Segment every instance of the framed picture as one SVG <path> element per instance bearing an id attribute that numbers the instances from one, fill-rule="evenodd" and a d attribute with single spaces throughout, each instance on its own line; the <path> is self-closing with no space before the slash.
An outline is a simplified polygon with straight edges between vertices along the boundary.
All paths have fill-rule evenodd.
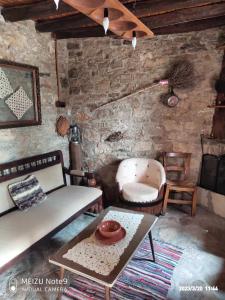
<path id="1" fill-rule="evenodd" d="M 7 128 L 40 125 L 41 123 L 41 111 L 40 94 L 39 71 L 37 67 L 22 64 L 8 61 L 0 59 L 0 128 Z"/>

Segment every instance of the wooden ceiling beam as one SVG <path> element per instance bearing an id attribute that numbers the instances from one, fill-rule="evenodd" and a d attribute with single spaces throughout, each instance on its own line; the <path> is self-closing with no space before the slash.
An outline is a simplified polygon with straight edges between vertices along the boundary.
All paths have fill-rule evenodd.
<path id="1" fill-rule="evenodd" d="M 181 24 L 186 22 L 190 22 L 212 18 L 223 16 L 225 12 L 225 2 L 219 2 L 221 3 L 207 5 L 203 7 L 198 7 L 186 9 L 184 9 L 163 14 L 150 17 L 147 17 L 141 18 L 142 22 L 146 24 L 148 27 L 152 28 L 165 27 L 167 26 Z"/>
<path id="2" fill-rule="evenodd" d="M 57 11 L 55 4 L 53 0 L 43 0 L 37 3 L 30 3 L 22 5 L 13 6 L 2 8 L 1 14 L 2 14 L 6 22 L 7 21 L 14 22 L 28 20 L 49 19 L 53 19 L 71 15 L 73 15 L 80 12 L 77 11 L 73 8 L 62 1 L 59 2 L 59 8 Z M 125 3 L 129 3 L 134 1 L 136 0 L 123 0 L 120 2 Z"/>
<path id="3" fill-rule="evenodd" d="M 172 0 L 174 1 L 166 0 L 168 1 L 162 0 L 144 0 L 142 1 L 137 2 L 135 9 L 134 8 L 133 4 L 130 3 L 126 5 L 126 7 L 136 14 L 136 11 L 138 15 L 139 13 L 139 17 L 144 17 L 151 16 L 178 11 L 184 9 L 199 7 L 203 7 L 204 6 L 218 3 L 225 2 L 225 0 L 181 0 L 183 1 L 177 0 Z"/>
<path id="4" fill-rule="evenodd" d="M 224 26 L 225 24 L 225 13 L 224 15 L 219 17 L 213 18 L 194 21 L 182 23 L 182 24 L 166 26 L 164 27 L 152 28 L 153 33 L 157 35 L 162 35 L 179 33 L 183 33 L 187 32 L 204 30 L 217 27 Z M 101 26 L 97 26 L 95 27 L 76 29 L 69 31 L 59 31 L 54 33 L 55 38 L 58 39 L 80 38 L 97 37 L 104 37 L 104 32 Z M 110 31 L 107 35 L 113 35 Z"/>
<path id="5" fill-rule="evenodd" d="M 205 30 L 218 27 L 223 26 L 225 25 L 225 15 L 222 16 L 214 18 L 200 20 L 174 25 L 172 25 L 164 27 L 159 27 L 152 30 L 154 34 L 159 35 L 173 34 L 180 33 L 185 33 L 189 32 Z"/>
<path id="6" fill-rule="evenodd" d="M 66 17 L 64 18 L 51 20 L 41 21 L 36 22 L 36 30 L 40 32 L 53 32 L 61 30 L 64 30 L 87 27 L 85 28 L 91 27 L 95 27 L 99 25 L 91 19 L 82 14 L 77 14 L 77 15 Z"/>
<path id="7" fill-rule="evenodd" d="M 84 28 L 76 29 L 69 31 L 58 31 L 54 33 L 53 32 L 53 37 L 57 39 L 62 39 L 77 38 L 81 38 L 100 37 L 104 37 L 105 35 L 102 26 L 94 26 L 96 27 Z M 107 36 L 113 36 L 114 34 L 109 31 L 107 32 Z"/>
<path id="8" fill-rule="evenodd" d="M 140 17 L 137 12 L 136 14 L 145 25 L 152 29 L 170 26 L 187 22 L 190 22 L 198 20 L 212 18 L 216 17 L 223 16 L 225 11 L 225 1 L 214 4 L 206 5 L 205 4 L 204 8 L 199 6 L 198 7 L 181 9 L 167 13 L 160 14 L 146 17 Z M 81 14 L 77 14 L 77 15 L 64 18 L 57 20 L 50 20 L 38 22 L 36 24 L 36 29 L 41 32 L 49 32 L 68 31 L 85 27 L 89 28 L 98 26 L 95 22 L 86 17 Z"/>
<path id="9" fill-rule="evenodd" d="M 3 8 L 2 10 L 2 14 L 5 20 L 8 21 L 13 22 L 32 19 L 33 20 L 53 19 L 75 14 L 76 12 L 73 8 L 61 1 L 60 2 L 58 12 L 55 8 L 54 0 L 46 1 L 47 0 L 36 3 L 28 4 L 18 6 Z M 133 5 L 134 0 L 122 0 L 121 2 L 132 12 L 138 17 L 142 17 L 155 15 L 170 12 L 177 10 L 188 8 L 201 6 L 206 5 L 213 4 L 225 1 L 225 0 L 182 0 L 184 1 L 176 0 L 171 1 L 159 0 L 137 0 L 135 11 Z"/>
<path id="10" fill-rule="evenodd" d="M 101 26 L 105 27 L 104 22 L 104 17 L 105 11 L 108 7 L 107 17 L 108 15 L 107 28 L 105 31 L 109 30 L 115 34 L 124 38 L 131 39 L 134 35 L 134 29 L 135 31 L 135 36 L 140 37 L 153 37 L 154 35 L 150 29 L 137 17 L 118 0 L 71 0 L 62 0 L 66 3 L 78 10 L 92 20 Z M 136 6 L 136 0 L 135 3 Z"/>
<path id="11" fill-rule="evenodd" d="M 40 2 L 35 4 L 35 3 L 12 7 L 3 8 L 1 12 L 6 22 L 7 21 L 14 22 L 32 19 L 32 20 L 36 20 L 40 18 L 47 18 L 51 16 L 52 17 L 58 17 L 73 14 L 76 12 L 72 7 L 68 5 L 61 1 L 59 5 L 59 9 L 57 11 L 54 1 L 42 1 Z"/>

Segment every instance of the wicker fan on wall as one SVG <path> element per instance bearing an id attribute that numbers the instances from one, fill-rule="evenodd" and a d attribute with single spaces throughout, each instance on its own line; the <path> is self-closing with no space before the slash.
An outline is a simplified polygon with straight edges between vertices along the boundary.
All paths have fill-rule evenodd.
<path id="1" fill-rule="evenodd" d="M 56 131 L 58 134 L 59 135 L 63 137 L 67 135 L 68 135 L 70 126 L 69 120 L 64 116 L 60 115 L 56 122 Z"/>

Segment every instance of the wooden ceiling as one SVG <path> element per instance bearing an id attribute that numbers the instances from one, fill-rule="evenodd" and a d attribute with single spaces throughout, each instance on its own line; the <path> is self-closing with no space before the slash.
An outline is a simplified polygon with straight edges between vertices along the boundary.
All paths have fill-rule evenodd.
<path id="1" fill-rule="evenodd" d="M 135 10 L 134 5 L 135 0 L 121 0 L 121 2 L 143 22 L 148 27 L 157 35 L 162 34 L 169 34 L 202 30 L 217 27 L 225 25 L 225 0 L 137 0 Z M 36 29 L 40 32 L 52 32 L 57 39 L 69 38 L 96 37 L 104 36 L 104 31 L 102 27 L 84 15 L 80 13 L 62 1 L 60 3 L 58 12 L 55 8 L 54 0 L 0 0 L 0 6 L 3 6 L 2 14 L 6 21 L 13 22 L 32 19 L 36 24 Z"/>

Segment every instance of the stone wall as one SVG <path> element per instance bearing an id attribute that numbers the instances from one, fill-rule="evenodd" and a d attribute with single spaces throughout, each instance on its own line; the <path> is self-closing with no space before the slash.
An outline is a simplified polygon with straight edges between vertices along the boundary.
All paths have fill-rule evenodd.
<path id="1" fill-rule="evenodd" d="M 206 208 L 211 212 L 224 218 L 225 218 L 225 196 L 220 194 L 218 194 L 200 187 L 198 187 L 197 191 L 197 195 L 198 203 L 199 203 Z"/>
<path id="2" fill-rule="evenodd" d="M 36 33 L 33 22 L 5 23 L 1 18 L 0 23 L 0 58 L 32 65 L 39 67 L 40 76 L 41 98 L 42 121 L 42 125 L 36 126 L 25 127 L 0 130 L 0 163 L 32 155 L 43 153 L 49 151 L 60 149 L 64 152 L 64 158 L 68 166 L 68 143 L 66 138 L 62 138 L 57 135 L 55 131 L 55 123 L 59 113 L 64 113 L 64 111 L 60 111 L 55 107 L 55 103 L 57 96 L 55 66 L 54 49 L 54 41 L 49 34 L 40 34 Z M 67 53 L 64 46 L 65 42 L 60 42 L 60 57 L 65 53 L 64 59 L 67 66 Z M 63 79 L 63 72 L 67 71 L 61 68 L 61 76 Z"/>
<path id="3" fill-rule="evenodd" d="M 214 88 L 215 79 L 219 77 L 223 52 L 215 49 L 223 29 L 214 29 L 200 32 L 155 37 L 154 39 L 138 41 L 137 49 L 133 51 L 130 43 L 118 39 L 106 38 L 68 40 L 67 46 L 69 66 L 68 70 L 70 91 L 70 99 L 73 106 L 73 112 L 74 120 L 79 123 L 83 131 L 83 146 L 85 161 L 94 163 L 95 167 L 100 173 L 105 182 L 113 182 L 119 160 L 129 157 L 156 157 L 160 151 L 185 151 L 193 153 L 191 168 L 191 175 L 194 181 L 198 179 L 201 156 L 200 133 L 210 133 L 211 129 L 213 110 L 206 107 L 212 102 L 216 95 Z M 174 90 L 181 100 L 176 108 L 169 108 L 163 105 L 159 99 L 161 94 L 167 92 L 167 87 L 157 87 L 121 102 L 114 103 L 95 112 L 95 108 L 102 104 L 122 96 L 163 77 L 171 62 L 184 58 L 190 60 L 194 65 L 196 72 L 195 86 L 191 89 L 181 90 Z M 109 142 L 105 140 L 111 134 L 119 131 L 123 134 L 123 138 L 117 142 Z"/>
<path id="4" fill-rule="evenodd" d="M 191 173 L 193 179 L 197 180 L 199 172 L 201 154 L 200 133 L 210 133 L 213 111 L 207 108 L 216 95 L 213 85 L 215 80 L 219 76 L 223 52 L 216 50 L 219 36 L 223 33 L 223 29 L 214 29 L 202 32 L 155 37 L 154 39 L 138 41 L 137 49 L 133 51 L 129 43 L 118 39 L 106 38 L 68 40 L 59 42 L 59 52 L 61 88 L 61 99 L 72 104 L 72 112 L 73 120 L 81 126 L 83 134 L 83 149 L 85 161 L 100 173 L 105 182 L 113 183 L 119 160 L 129 157 L 156 157 L 160 151 L 189 151 L 193 153 Z M 56 149 L 62 149 L 68 166 L 68 143 L 66 138 L 58 137 L 55 131 L 55 122 L 59 114 L 67 112 L 62 109 L 56 109 L 54 104 L 57 99 L 54 51 L 54 42 L 49 34 L 40 34 L 35 31 L 33 22 L 5 23 L 1 19 L 0 24 L 1 35 L 0 40 L 1 45 L 0 58 L 38 66 L 40 73 L 42 113 L 42 126 L 37 126 L 0 130 L 0 162 L 3 162 Z M 157 87 L 121 102 L 116 103 L 96 111 L 96 107 L 151 83 L 155 80 L 162 78 L 170 63 L 179 58 L 186 58 L 193 62 L 196 72 L 196 86 L 192 89 L 175 91 L 181 100 L 176 108 L 169 108 L 160 103 L 160 95 L 167 92 L 167 87 Z M 113 132 L 122 132 L 122 140 L 111 142 L 106 140 Z"/>

